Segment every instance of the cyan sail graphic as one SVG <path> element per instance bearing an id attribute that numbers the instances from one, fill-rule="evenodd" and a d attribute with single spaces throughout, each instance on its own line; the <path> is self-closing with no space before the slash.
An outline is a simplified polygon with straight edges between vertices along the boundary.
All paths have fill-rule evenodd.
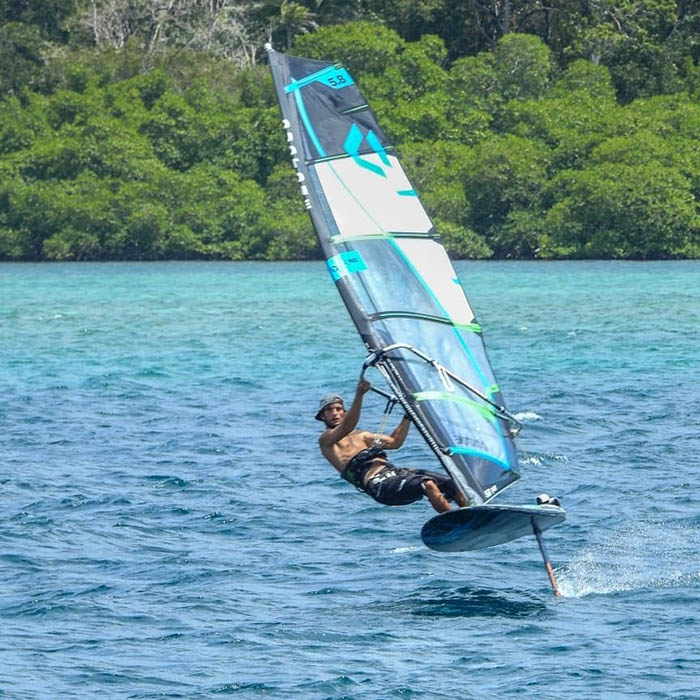
<path id="1" fill-rule="evenodd" d="M 352 77 L 341 66 L 269 51 L 269 60 L 294 164 L 298 172 L 309 213 L 327 261 L 328 269 L 369 352 L 438 459 L 473 503 L 485 502 L 519 478 L 511 421 L 485 351 L 482 333 L 456 273 L 435 230 L 401 164 Z"/>
<path id="2" fill-rule="evenodd" d="M 383 168 L 360 156 L 360 147 L 365 137 L 355 123 L 351 127 L 344 144 L 345 149 L 359 167 L 362 167 L 382 177 L 387 177 Z M 379 156 L 384 166 L 391 167 L 391 162 L 388 157 L 384 148 L 375 134 L 370 129 L 366 136 L 368 143 Z"/>

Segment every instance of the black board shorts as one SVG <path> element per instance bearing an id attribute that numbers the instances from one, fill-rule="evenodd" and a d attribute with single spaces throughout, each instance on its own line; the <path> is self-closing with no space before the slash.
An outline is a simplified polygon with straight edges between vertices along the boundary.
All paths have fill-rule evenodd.
<path id="1" fill-rule="evenodd" d="M 406 505 L 420 500 L 425 494 L 423 483 L 429 480 L 434 481 L 445 497 L 449 500 L 454 499 L 455 491 L 454 481 L 446 475 L 426 470 L 402 469 L 388 464 L 382 470 L 369 479 L 365 486 L 365 491 L 376 501 L 384 505 Z"/>

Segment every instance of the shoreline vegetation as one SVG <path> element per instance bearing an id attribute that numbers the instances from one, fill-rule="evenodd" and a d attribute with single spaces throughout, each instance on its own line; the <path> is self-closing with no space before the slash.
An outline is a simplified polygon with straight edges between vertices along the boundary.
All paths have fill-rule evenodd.
<path id="1" fill-rule="evenodd" d="M 0 1 L 0 261 L 237 260 L 308 260 L 321 258 L 291 165 L 262 45 L 270 37 L 276 48 L 317 59 L 341 61 L 356 79 L 393 144 L 450 254 L 457 259 L 700 259 L 700 8 L 688 0 L 553 1 L 393 0 L 245 0 L 172 0 L 167 7 L 155 0 Z"/>

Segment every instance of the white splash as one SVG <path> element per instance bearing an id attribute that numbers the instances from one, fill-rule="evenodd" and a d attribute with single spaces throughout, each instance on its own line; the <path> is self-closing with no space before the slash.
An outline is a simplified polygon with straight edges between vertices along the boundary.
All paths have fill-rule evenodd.
<path id="1" fill-rule="evenodd" d="M 555 570 L 562 593 L 565 597 L 582 597 L 593 594 L 608 594 L 650 588 L 656 589 L 692 585 L 700 583 L 700 573 L 697 568 L 697 553 L 700 540 L 700 527 L 643 521 L 631 523 L 625 528 L 612 531 L 602 542 L 585 547 L 569 564 Z"/>
<path id="2" fill-rule="evenodd" d="M 518 421 L 525 422 L 532 422 L 542 420 L 542 416 L 533 411 L 524 411 L 513 414 Z"/>
<path id="3" fill-rule="evenodd" d="M 423 547 L 417 546 L 406 546 L 402 547 L 398 547 L 391 550 L 391 554 L 402 554 L 423 549 Z"/>

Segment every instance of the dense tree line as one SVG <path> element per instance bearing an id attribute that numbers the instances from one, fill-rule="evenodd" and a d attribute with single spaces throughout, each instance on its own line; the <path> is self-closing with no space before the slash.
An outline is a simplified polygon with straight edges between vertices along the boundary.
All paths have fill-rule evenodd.
<path id="1" fill-rule="evenodd" d="M 0 260 L 75 260 L 184 258 L 307 259 L 319 254 L 291 169 L 262 48 L 264 40 L 301 55 L 343 62 L 357 79 L 395 145 L 451 253 L 464 257 L 594 257 L 635 258 L 700 257 L 700 6 L 688 0 L 311 0 L 0 0 Z"/>

